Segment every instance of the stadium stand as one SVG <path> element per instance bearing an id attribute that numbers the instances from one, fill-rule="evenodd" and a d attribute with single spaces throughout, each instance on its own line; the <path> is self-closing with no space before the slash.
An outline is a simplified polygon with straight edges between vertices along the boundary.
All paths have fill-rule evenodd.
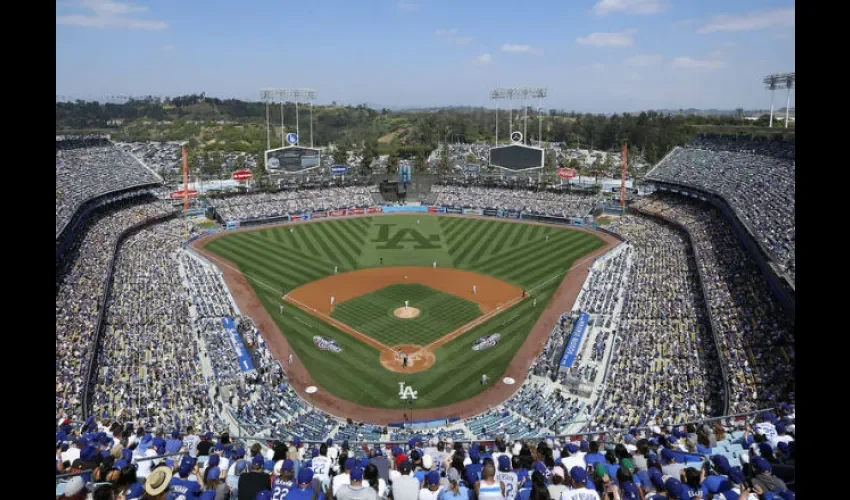
<path id="1" fill-rule="evenodd" d="M 730 136 L 697 137 L 684 148 L 676 148 L 648 174 L 647 180 L 664 182 L 697 188 L 720 196 L 725 199 L 740 219 L 760 242 L 778 265 L 794 282 L 795 276 L 795 143 L 791 141 L 782 141 Z"/>
<path id="2" fill-rule="evenodd" d="M 250 318 L 240 315 L 217 269 L 185 247 L 184 223 L 171 219 L 139 225 L 170 213 L 170 205 L 146 195 L 116 200 L 89 213 L 57 269 L 57 498 L 138 498 L 177 494 L 192 481 L 211 498 L 243 499 L 251 475 L 266 471 L 269 497 L 298 500 L 290 480 L 320 493 L 328 485 L 307 475 L 317 444 L 336 441 L 331 481 L 344 481 L 346 457 L 387 456 L 385 484 L 366 479 L 361 488 L 374 488 L 376 496 L 396 498 L 390 487 L 408 467 L 395 459 L 404 452 L 419 487 L 436 477 L 436 499 L 447 500 L 455 468 L 460 484 L 474 491 L 475 467 L 491 458 L 503 473 L 500 455 L 517 456 L 519 478 L 513 499 L 527 500 L 537 486 L 569 485 L 558 498 L 568 500 L 585 484 L 598 495 L 616 492 L 619 498 L 641 498 L 664 492 L 668 498 L 701 490 L 704 498 L 736 498 L 745 487 L 750 499 L 794 498 L 794 329 L 782 314 L 763 279 L 725 221 L 711 206 L 675 195 L 656 195 L 635 205 L 644 215 L 622 217 L 606 227 L 626 241 L 593 267 L 572 309 L 564 312 L 525 381 L 511 399 L 472 418 L 429 429 L 391 429 L 336 418 L 306 404 L 288 384 L 286 360 L 275 360 Z M 213 203 L 224 220 L 249 219 L 310 210 L 373 205 L 372 187 L 354 187 L 258 193 L 216 199 Z M 484 208 L 508 208 L 569 217 L 584 217 L 595 204 L 595 196 L 487 188 L 434 185 L 431 196 L 435 203 Z M 559 367 L 579 312 L 589 315 L 589 329 L 570 368 Z M 83 201 L 148 178 L 133 169 L 74 199 Z M 119 162 L 113 147 L 110 153 L 87 153 Z M 100 160 L 84 160 L 92 169 Z"/>

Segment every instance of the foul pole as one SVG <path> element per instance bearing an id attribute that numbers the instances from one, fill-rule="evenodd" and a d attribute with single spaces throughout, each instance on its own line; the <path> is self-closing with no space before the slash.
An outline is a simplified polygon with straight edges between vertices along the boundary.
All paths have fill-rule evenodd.
<path id="1" fill-rule="evenodd" d="M 621 181 L 620 198 L 621 212 L 621 216 L 625 214 L 625 192 L 626 186 L 627 164 L 627 148 L 626 144 L 623 144 L 622 149 Z"/>

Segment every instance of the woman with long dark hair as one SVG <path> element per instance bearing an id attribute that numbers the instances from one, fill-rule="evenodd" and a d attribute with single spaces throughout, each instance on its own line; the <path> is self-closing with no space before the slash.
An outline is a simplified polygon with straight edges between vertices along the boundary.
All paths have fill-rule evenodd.
<path id="1" fill-rule="evenodd" d="M 535 470 L 532 474 L 531 478 L 532 486 L 529 498 L 529 500 L 551 500 L 551 496 L 546 484 L 544 475 L 539 471 Z"/>
<path id="2" fill-rule="evenodd" d="M 386 483 L 383 479 L 379 477 L 379 472 L 377 466 L 370 462 L 364 469 L 363 476 L 364 481 L 373 489 L 377 492 L 378 498 L 382 499 L 386 498 L 388 493 Z"/>

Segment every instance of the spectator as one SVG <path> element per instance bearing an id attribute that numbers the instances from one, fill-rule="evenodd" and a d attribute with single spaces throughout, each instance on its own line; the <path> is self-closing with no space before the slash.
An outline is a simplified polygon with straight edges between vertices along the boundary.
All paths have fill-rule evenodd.
<path id="1" fill-rule="evenodd" d="M 271 490 L 271 479 L 268 473 L 263 470 L 264 466 L 264 460 L 262 454 L 256 454 L 251 461 L 251 471 L 240 475 L 238 485 L 238 500 L 253 500 L 260 491 Z"/>

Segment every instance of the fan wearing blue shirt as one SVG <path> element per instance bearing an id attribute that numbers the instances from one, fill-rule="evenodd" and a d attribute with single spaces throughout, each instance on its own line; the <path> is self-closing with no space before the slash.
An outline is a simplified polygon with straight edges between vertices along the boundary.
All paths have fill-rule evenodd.
<path id="1" fill-rule="evenodd" d="M 198 498 L 201 493 L 201 486 L 197 480 L 189 480 L 188 478 L 196 464 L 196 460 L 187 455 L 182 458 L 178 471 L 178 477 L 173 477 L 169 484 L 167 500 L 175 500 L 187 498 Z"/>
<path id="2" fill-rule="evenodd" d="M 313 471 L 309 468 L 304 467 L 299 471 L 297 479 L 297 488 L 290 490 L 288 494 L 286 495 L 285 500 L 314 500 L 313 475 Z M 324 500 L 325 498 L 322 492 L 315 492 L 316 495 L 315 500 Z"/>
<path id="3" fill-rule="evenodd" d="M 596 463 L 605 463 L 605 457 L 599 453 L 599 445 L 597 441 L 593 441 L 589 443 L 589 452 L 584 457 L 585 462 L 587 465 L 591 465 L 595 466 Z"/>

